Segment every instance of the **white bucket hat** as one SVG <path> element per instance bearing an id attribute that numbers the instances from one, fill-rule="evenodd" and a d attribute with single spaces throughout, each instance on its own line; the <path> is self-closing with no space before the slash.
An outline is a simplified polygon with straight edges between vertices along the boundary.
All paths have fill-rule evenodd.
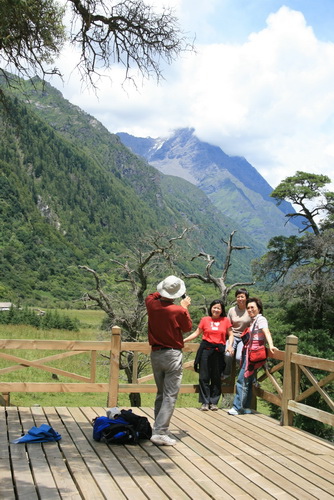
<path id="1" fill-rule="evenodd" d="M 175 299 L 180 297 L 185 294 L 186 290 L 185 283 L 179 278 L 173 275 L 167 277 L 161 282 L 157 286 L 157 290 L 161 296 L 166 298 Z"/>

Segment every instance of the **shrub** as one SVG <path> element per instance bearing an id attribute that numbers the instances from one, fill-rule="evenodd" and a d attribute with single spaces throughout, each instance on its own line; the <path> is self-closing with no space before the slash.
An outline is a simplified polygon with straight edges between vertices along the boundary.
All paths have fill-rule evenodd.
<path id="1" fill-rule="evenodd" d="M 58 311 L 49 311 L 44 315 L 37 314 L 36 312 L 29 308 L 19 308 L 13 307 L 8 311 L 2 311 L 0 314 L 0 323 L 5 324 L 24 324 L 44 329 L 62 329 L 74 331 L 79 331 L 79 322 L 77 319 L 73 319 L 65 315 L 60 314 Z"/>

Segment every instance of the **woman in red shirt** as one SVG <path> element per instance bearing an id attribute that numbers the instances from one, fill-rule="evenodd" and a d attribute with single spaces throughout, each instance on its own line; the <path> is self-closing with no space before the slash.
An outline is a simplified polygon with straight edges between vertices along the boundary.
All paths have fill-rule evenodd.
<path id="1" fill-rule="evenodd" d="M 209 307 L 209 315 L 202 318 L 195 332 L 184 339 L 184 342 L 189 342 L 202 334 L 202 341 L 198 349 L 194 365 L 195 371 L 199 372 L 199 400 L 202 404 L 201 411 L 214 410 L 218 410 L 218 403 L 221 393 L 221 375 L 225 367 L 224 356 L 226 345 L 226 340 L 229 340 L 228 352 L 233 356 L 233 336 L 232 325 L 230 321 L 226 316 L 225 307 L 222 301 L 218 299 L 212 302 Z"/>

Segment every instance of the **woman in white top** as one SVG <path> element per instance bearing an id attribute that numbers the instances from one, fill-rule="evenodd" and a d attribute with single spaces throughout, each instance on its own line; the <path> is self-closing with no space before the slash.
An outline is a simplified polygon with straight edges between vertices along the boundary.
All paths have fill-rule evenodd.
<path id="1" fill-rule="evenodd" d="M 230 308 L 227 315 L 231 322 L 234 337 L 232 354 L 226 350 L 225 353 L 225 368 L 223 374 L 223 380 L 231 376 L 232 366 L 233 357 L 235 357 L 237 363 L 240 363 L 243 346 L 241 335 L 242 333 L 250 324 L 251 319 L 246 308 L 246 302 L 249 297 L 248 291 L 244 288 L 240 288 L 235 291 L 236 305 Z M 227 342 L 227 348 L 229 345 Z"/>

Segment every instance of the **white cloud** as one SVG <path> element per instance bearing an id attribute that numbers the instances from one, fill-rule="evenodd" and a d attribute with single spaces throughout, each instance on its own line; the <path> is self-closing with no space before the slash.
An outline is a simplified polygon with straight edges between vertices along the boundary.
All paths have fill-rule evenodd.
<path id="1" fill-rule="evenodd" d="M 270 184 L 274 187 L 285 177 L 301 170 L 331 175 L 334 156 L 334 44 L 319 41 L 301 13 L 284 7 L 268 16 L 266 28 L 252 33 L 244 43 L 200 45 L 196 53 L 183 55 L 173 66 L 165 71 L 166 80 L 161 82 L 159 86 L 153 81 L 145 82 L 136 89 L 130 85 L 122 86 L 124 74 L 118 66 L 111 71 L 112 83 L 107 79 L 99 84 L 98 100 L 92 92 L 82 91 L 73 79 L 61 90 L 67 98 L 98 118 L 112 132 L 124 131 L 139 136 L 150 136 L 154 137 L 168 135 L 173 128 L 193 126 L 201 139 L 220 146 L 227 154 L 243 156 L 257 168 Z M 66 64 L 73 67 L 72 57 L 66 52 Z M 207 10 L 214 9 L 215 0 L 207 3 Z M 180 10 L 182 2 L 174 0 L 173 4 Z"/>
<path id="2" fill-rule="evenodd" d="M 206 117 L 202 122 L 200 113 L 195 114 L 197 131 L 201 138 L 219 144 L 227 153 L 243 155 L 260 170 L 269 182 L 275 186 L 284 177 L 297 170 L 321 170 L 331 172 L 330 157 L 323 152 L 326 147 L 332 143 L 334 100 L 332 85 L 334 74 L 334 44 L 318 42 L 310 28 L 306 26 L 302 15 L 283 7 L 268 18 L 268 27 L 260 32 L 251 34 L 247 43 L 237 46 L 204 47 L 200 54 L 202 60 L 195 71 L 207 79 L 207 87 L 203 83 L 194 96 L 197 108 L 206 108 Z"/>

